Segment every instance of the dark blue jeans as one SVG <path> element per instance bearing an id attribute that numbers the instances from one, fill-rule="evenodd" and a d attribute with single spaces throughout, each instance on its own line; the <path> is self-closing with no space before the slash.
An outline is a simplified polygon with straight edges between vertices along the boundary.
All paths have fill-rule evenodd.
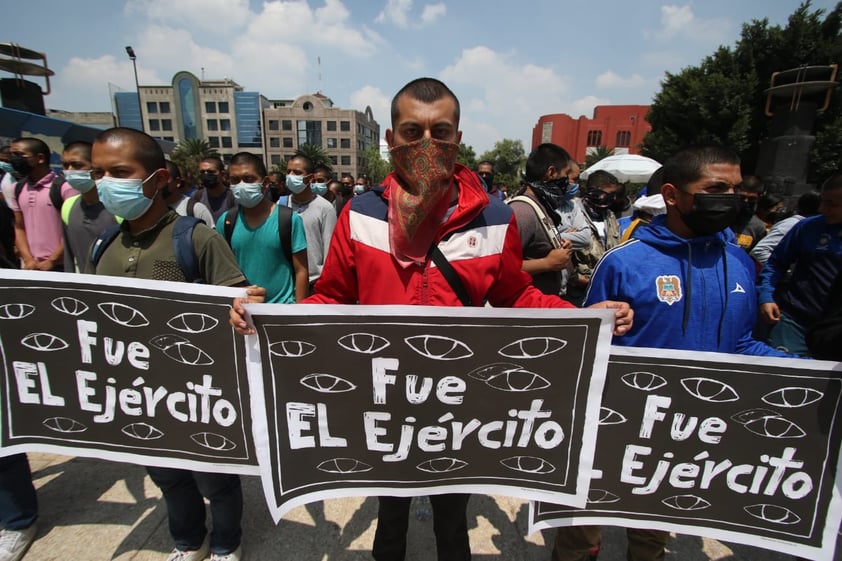
<path id="1" fill-rule="evenodd" d="M 0 523 L 5 528 L 11 530 L 22 530 L 28 528 L 36 521 L 38 514 L 37 498 L 26 454 L 17 454 L 0 458 Z"/>
<path id="2" fill-rule="evenodd" d="M 239 547 L 242 535 L 241 524 L 243 501 L 240 479 L 238 475 L 207 473 L 170 468 L 147 467 L 147 471 L 155 484 L 161 489 L 167 505 L 169 529 L 177 548 L 184 551 L 198 549 L 202 544 L 207 533 L 205 522 L 206 514 L 203 496 L 209 499 L 212 519 L 212 530 L 210 534 L 210 548 L 213 553 L 224 555 L 232 552 Z"/>
<path id="3" fill-rule="evenodd" d="M 467 526 L 467 506 L 470 495 L 465 494 L 430 495 L 438 561 L 469 561 L 471 557 Z M 378 519 L 372 552 L 375 561 L 403 561 L 406 553 L 406 536 L 408 528 L 411 498 L 381 496 L 379 500 Z"/>

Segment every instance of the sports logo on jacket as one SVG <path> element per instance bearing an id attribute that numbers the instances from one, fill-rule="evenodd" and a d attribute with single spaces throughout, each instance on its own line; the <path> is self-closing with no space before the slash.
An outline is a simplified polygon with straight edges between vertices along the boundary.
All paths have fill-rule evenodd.
<path id="1" fill-rule="evenodd" d="M 666 303 L 671 306 L 672 304 L 681 300 L 682 296 L 682 291 L 679 277 L 675 275 L 663 275 L 657 277 L 656 281 L 657 287 L 657 292 L 658 300 Z"/>

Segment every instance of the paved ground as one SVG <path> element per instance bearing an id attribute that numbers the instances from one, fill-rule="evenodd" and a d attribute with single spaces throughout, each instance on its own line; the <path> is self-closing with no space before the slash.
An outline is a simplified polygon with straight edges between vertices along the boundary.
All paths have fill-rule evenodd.
<path id="1" fill-rule="evenodd" d="M 39 498 L 41 513 L 37 540 L 25 557 L 25 561 L 96 561 L 113 559 L 124 561 L 163 561 L 172 546 L 166 527 L 166 508 L 155 485 L 146 476 L 144 469 L 133 465 L 44 454 L 29 454 Z M 247 560 L 310 561 L 368 561 L 376 522 L 376 499 L 346 499 L 325 501 L 294 509 L 276 527 L 266 508 L 259 480 L 255 477 L 243 477 L 243 485 L 246 505 L 244 517 L 244 548 Z M 549 561 L 553 532 L 548 531 L 526 535 L 528 507 L 526 502 L 507 498 L 475 495 L 470 502 L 471 542 L 474 561 Z M 676 536 L 667 555 L 667 561 L 793 561 L 792 557 L 769 551 L 689 536 Z M 435 561 L 431 522 L 415 519 L 411 523 L 407 561 Z M 617 529 L 606 529 L 600 561 L 620 561 L 625 559 L 624 533 Z M 842 559 L 838 548 L 836 558 Z"/>

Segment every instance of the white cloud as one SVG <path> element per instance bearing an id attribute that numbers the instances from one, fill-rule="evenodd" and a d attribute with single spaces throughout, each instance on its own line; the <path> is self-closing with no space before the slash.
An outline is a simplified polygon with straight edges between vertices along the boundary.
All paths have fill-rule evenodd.
<path id="1" fill-rule="evenodd" d="M 636 88 L 643 86 L 645 82 L 644 78 L 637 74 L 632 74 L 631 76 L 624 78 L 612 71 L 606 71 L 596 77 L 596 87 L 602 89 L 611 89 L 615 88 L 619 89 Z"/>
<path id="2" fill-rule="evenodd" d="M 408 28 L 408 14 L 412 6 L 412 0 L 388 0 L 386 5 L 376 18 L 374 22 L 386 24 L 393 24 L 400 28 Z"/>
<path id="3" fill-rule="evenodd" d="M 351 108 L 361 111 L 367 106 L 371 107 L 374 118 L 380 126 L 381 139 L 385 136 L 385 129 L 390 128 L 391 114 L 391 96 L 386 95 L 380 88 L 371 85 L 367 85 L 353 92 L 352 92 L 349 99 Z"/>
<path id="4" fill-rule="evenodd" d="M 84 100 L 85 106 L 72 106 L 71 110 L 80 111 L 102 111 L 104 107 L 111 108 L 111 100 L 109 96 L 109 82 L 123 91 L 135 91 L 134 69 L 128 58 L 118 59 L 111 55 L 107 55 L 91 59 L 74 57 L 58 72 L 53 88 L 56 95 L 49 96 L 44 100 L 50 108 L 67 108 L 65 100 L 76 98 Z M 141 84 L 162 83 L 162 78 L 147 66 L 138 63 L 138 79 Z"/>
<path id="5" fill-rule="evenodd" d="M 661 16 L 660 21 L 662 28 L 656 31 L 644 31 L 644 37 L 650 39 L 654 38 L 662 42 L 675 39 L 706 43 L 716 47 L 732 39 L 736 39 L 736 31 L 735 24 L 726 18 L 710 19 L 698 18 L 689 4 L 684 6 L 674 5 L 666 5 L 661 7 Z"/>
<path id="6" fill-rule="evenodd" d="M 139 16 L 168 25 L 182 23 L 207 30 L 214 30 L 221 34 L 230 32 L 235 28 L 242 26 L 250 18 L 249 4 L 247 0 L 127 0 L 124 12 L 131 17 Z"/>
<path id="7" fill-rule="evenodd" d="M 671 37 L 679 33 L 684 29 L 693 24 L 694 16 L 691 6 L 681 6 L 667 5 L 661 7 L 661 22 L 663 25 L 663 32 L 666 37 Z"/>
<path id="8" fill-rule="evenodd" d="M 440 18 L 445 16 L 447 12 L 446 4 L 442 3 L 430 4 L 425 5 L 422 13 L 421 20 L 422 24 L 426 25 L 434 22 Z"/>

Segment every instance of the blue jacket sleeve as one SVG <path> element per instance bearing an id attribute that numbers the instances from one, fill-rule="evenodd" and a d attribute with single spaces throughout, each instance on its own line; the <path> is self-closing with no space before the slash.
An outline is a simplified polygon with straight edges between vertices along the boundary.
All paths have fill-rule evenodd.
<path id="1" fill-rule="evenodd" d="M 800 234 L 803 220 L 792 228 L 783 238 L 772 252 L 760 273 L 757 290 L 759 304 L 774 302 L 773 294 L 778 283 L 791 265 L 797 258 L 799 252 Z"/>

